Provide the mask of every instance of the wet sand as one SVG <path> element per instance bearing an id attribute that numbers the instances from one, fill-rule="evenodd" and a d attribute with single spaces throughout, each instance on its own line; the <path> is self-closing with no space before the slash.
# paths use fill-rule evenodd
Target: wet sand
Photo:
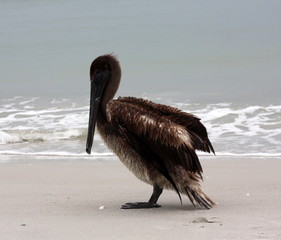
<path id="1" fill-rule="evenodd" d="M 138 180 L 118 161 L 69 161 L 65 159 L 51 162 L 43 161 L 38 162 L 30 160 L 22 162 L 0 163 L 0 228 L 1 240 L 26 239 L 54 240 L 59 239 L 157 239 L 251 239 L 281 239 L 281 158 L 245 157 L 200 157 L 204 170 L 204 181 L 201 188 L 218 204 L 215 208 L 208 210 L 193 207 L 187 198 L 183 197 L 183 204 L 181 205 L 177 195 L 171 191 L 164 191 L 158 202 L 163 207 L 155 209 L 129 210 L 121 210 L 120 206 L 126 202 L 149 200 L 152 191 L 152 187 Z"/>

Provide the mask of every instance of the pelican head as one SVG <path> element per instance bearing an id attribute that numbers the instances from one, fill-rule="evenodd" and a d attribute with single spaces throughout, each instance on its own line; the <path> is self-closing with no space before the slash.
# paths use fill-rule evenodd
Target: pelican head
<path id="1" fill-rule="evenodd" d="M 90 100 L 90 107 L 88 129 L 88 134 L 86 146 L 86 151 L 89 155 L 91 153 L 91 149 L 93 144 L 93 140 L 95 131 L 95 126 L 100 109 L 104 114 L 106 110 L 106 105 L 114 96 L 118 88 L 121 76 L 121 71 L 118 60 L 112 55 L 104 55 L 95 59 L 92 63 L 90 69 L 90 79 L 91 83 Z"/>

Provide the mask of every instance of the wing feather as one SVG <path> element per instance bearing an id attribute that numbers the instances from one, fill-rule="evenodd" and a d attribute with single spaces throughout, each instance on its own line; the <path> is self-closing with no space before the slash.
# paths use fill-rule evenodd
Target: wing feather
<path id="1" fill-rule="evenodd" d="M 138 98 L 128 97 L 123 97 L 118 99 L 120 101 L 126 103 L 132 104 L 142 108 L 148 111 L 152 111 L 164 117 L 185 128 L 191 138 L 192 138 L 193 146 L 196 150 L 198 150 L 210 153 L 211 152 L 215 153 L 214 149 L 208 137 L 206 129 L 202 123 L 201 123 L 199 118 L 189 113 L 184 112 L 176 108 L 162 104 L 158 104 L 150 101 Z"/>
<path id="2" fill-rule="evenodd" d="M 125 102 L 119 101 L 117 105 L 116 102 L 111 101 L 107 105 L 107 120 L 112 122 L 112 119 L 118 119 L 120 124 L 124 124 L 132 131 L 138 135 L 145 135 L 146 137 L 155 141 L 159 141 L 163 144 L 167 146 L 172 146 L 178 148 L 184 145 L 191 149 L 193 148 L 193 145 L 191 137 L 188 131 L 182 126 L 174 122 L 170 119 L 162 116 L 158 114 L 154 111 L 149 111 L 142 107 L 133 104 L 129 104 Z"/>
<path id="3" fill-rule="evenodd" d="M 112 100 L 108 103 L 106 112 L 108 121 L 114 122 L 124 128 L 124 132 L 130 140 L 133 148 L 139 147 L 142 149 L 136 149 L 137 152 L 144 155 L 144 159 L 149 159 L 150 163 L 171 183 L 177 192 L 179 192 L 168 170 L 171 163 L 182 166 L 186 170 L 193 173 L 201 178 L 202 168 L 197 155 L 195 151 L 196 149 L 209 152 L 214 150 L 208 138 L 205 127 L 201 124 L 199 119 L 191 114 L 183 112 L 175 108 L 141 99 L 127 97 L 125 98 L 120 98 L 116 100 Z"/>

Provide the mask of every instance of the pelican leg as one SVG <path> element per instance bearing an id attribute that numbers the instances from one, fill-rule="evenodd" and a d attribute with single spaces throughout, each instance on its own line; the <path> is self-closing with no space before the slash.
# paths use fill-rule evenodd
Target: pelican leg
<path id="1" fill-rule="evenodd" d="M 161 206 L 157 204 L 157 201 L 163 190 L 163 189 L 158 186 L 159 185 L 155 185 L 157 184 L 153 185 L 153 192 L 148 202 L 142 202 L 126 203 L 123 205 L 122 205 L 121 209 L 133 209 L 150 208 L 156 208 L 161 207 Z"/>

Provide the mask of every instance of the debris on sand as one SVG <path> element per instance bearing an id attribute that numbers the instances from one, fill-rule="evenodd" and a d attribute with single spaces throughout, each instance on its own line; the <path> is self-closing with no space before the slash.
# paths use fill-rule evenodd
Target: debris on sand
<path id="1" fill-rule="evenodd" d="M 203 217 L 199 217 L 195 219 L 191 222 L 194 223 L 221 223 L 220 219 L 216 217 L 207 218 Z"/>

